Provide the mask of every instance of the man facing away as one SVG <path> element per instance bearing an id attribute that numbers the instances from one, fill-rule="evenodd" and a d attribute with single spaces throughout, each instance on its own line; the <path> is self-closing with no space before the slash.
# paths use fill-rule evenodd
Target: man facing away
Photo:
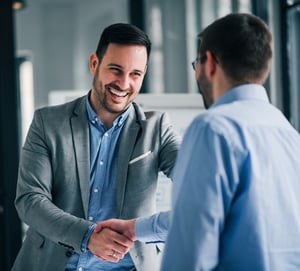
<path id="1" fill-rule="evenodd" d="M 200 33 L 199 38 L 198 56 L 193 63 L 195 74 L 207 111 L 195 118 L 187 130 L 180 149 L 173 174 L 173 210 L 161 270 L 167 271 L 295 271 L 300 269 L 300 161 L 300 136 L 279 110 L 270 104 L 266 91 L 263 85 L 269 74 L 272 55 L 272 36 L 266 24 L 258 17 L 248 14 L 230 14 L 215 21 Z M 122 232 L 132 240 L 140 238 L 134 224 L 149 217 L 127 220 L 108 220 L 97 225 L 96 232 L 105 226 Z M 168 223 L 164 223 L 164 230 L 167 231 Z"/>
<path id="2" fill-rule="evenodd" d="M 111 218 L 129 219 L 136 217 L 152 215 L 156 210 L 156 190 L 159 170 L 170 176 L 175 162 L 180 139 L 173 129 L 166 114 L 157 112 L 145 112 L 134 101 L 140 90 L 146 71 L 151 48 L 151 42 L 145 33 L 133 25 L 120 23 L 108 26 L 102 33 L 96 52 L 90 55 L 90 72 L 94 76 L 91 90 L 84 96 L 65 104 L 36 110 L 21 155 L 15 205 L 20 217 L 29 226 L 25 240 L 13 266 L 12 270 L 32 271 L 75 270 L 85 271 L 106 270 L 135 270 L 148 271 L 159 270 L 161 251 L 159 244 L 147 244 L 133 241 L 125 236 L 107 228 L 98 232 L 94 231 L 96 223 Z M 140 223 L 137 227 L 143 233 L 145 227 Z"/>
<path id="3" fill-rule="evenodd" d="M 249 14 L 231 14 L 213 22 L 199 34 L 198 56 L 193 64 L 198 85 L 208 110 L 194 120 L 186 132 L 174 171 L 173 212 L 161 270 L 166 271 L 198 270 L 233 271 L 291 271 L 300 269 L 300 159 L 300 136 L 279 110 L 270 104 L 264 84 L 269 72 L 272 57 L 271 34 L 266 24 L 259 18 Z"/>

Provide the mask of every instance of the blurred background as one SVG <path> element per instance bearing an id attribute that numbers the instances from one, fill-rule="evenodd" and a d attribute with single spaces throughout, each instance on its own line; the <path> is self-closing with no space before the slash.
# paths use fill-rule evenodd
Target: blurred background
<path id="1" fill-rule="evenodd" d="M 255 14 L 263 19 L 272 29 L 274 41 L 274 56 L 271 74 L 266 85 L 271 102 L 281 110 L 295 127 L 300 130 L 300 1 L 274 0 L 121 0 L 0 0 L 0 161 L 0 270 L 4 271 L 9 270 L 21 244 L 24 233 L 24 226 L 19 220 L 13 204 L 16 184 L 19 153 L 35 109 L 47 105 L 63 102 L 78 95 L 87 93 L 91 86 L 92 79 L 89 73 L 89 54 L 95 51 L 102 30 L 110 24 L 118 22 L 129 22 L 135 24 L 146 32 L 152 41 L 152 49 L 148 71 L 138 101 L 146 107 L 169 111 L 182 133 L 188 121 L 203 110 L 201 97 L 198 92 L 191 63 L 197 56 L 197 34 L 206 26 L 216 19 L 232 12 L 243 12 Z M 165 204 L 162 198 L 165 194 L 162 189 L 157 196 L 161 206 Z"/>

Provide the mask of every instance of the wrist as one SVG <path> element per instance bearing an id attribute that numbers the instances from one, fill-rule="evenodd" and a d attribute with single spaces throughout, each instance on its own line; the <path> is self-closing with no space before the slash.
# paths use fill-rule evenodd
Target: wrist
<path id="1" fill-rule="evenodd" d="M 88 247 L 91 235 L 93 234 L 94 229 L 96 225 L 97 224 L 92 224 L 87 231 L 83 239 L 81 247 L 81 251 L 84 252 L 88 249 Z"/>
<path id="2" fill-rule="evenodd" d="M 136 223 L 136 219 L 133 219 L 129 220 L 130 225 L 129 229 L 130 229 L 129 235 L 131 236 L 129 236 L 131 240 L 135 241 L 137 240 L 136 231 L 136 227 L 135 229 Z"/>

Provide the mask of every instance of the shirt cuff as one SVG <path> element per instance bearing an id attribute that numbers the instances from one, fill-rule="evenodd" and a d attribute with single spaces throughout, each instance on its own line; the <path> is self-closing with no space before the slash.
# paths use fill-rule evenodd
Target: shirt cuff
<path id="1" fill-rule="evenodd" d="M 96 224 L 91 224 L 93 225 L 90 225 L 87 231 L 84 236 L 81 246 L 81 250 L 84 254 L 85 253 L 87 249 L 87 245 L 90 237 L 96 226 Z"/>
<path id="2" fill-rule="evenodd" d="M 152 215 L 153 216 L 141 217 L 136 219 L 135 228 L 135 232 L 137 239 L 138 240 L 145 243 L 153 243 L 164 242 L 166 239 L 168 231 L 169 225 L 170 215 L 171 215 L 170 211 L 166 212 L 162 212 Z"/>

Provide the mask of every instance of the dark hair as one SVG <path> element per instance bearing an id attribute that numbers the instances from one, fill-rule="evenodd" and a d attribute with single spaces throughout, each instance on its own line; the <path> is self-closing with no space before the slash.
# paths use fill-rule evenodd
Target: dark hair
<path id="1" fill-rule="evenodd" d="M 270 61 L 272 57 L 272 48 L 271 44 L 272 40 L 272 36 L 270 31 L 266 24 L 259 18 L 251 14 L 239 13 L 234 14 L 230 14 L 213 22 L 198 35 L 199 43 L 198 51 L 201 57 L 205 55 L 206 51 L 210 51 L 222 67 L 226 75 L 233 81 L 247 83 L 255 80 L 264 78 L 265 79 L 269 71 Z"/>
<path id="2" fill-rule="evenodd" d="M 104 29 L 101 36 L 96 50 L 96 54 L 100 62 L 101 62 L 109 44 L 112 43 L 126 45 L 141 45 L 146 47 L 148 60 L 149 59 L 151 48 L 151 42 L 148 36 L 142 30 L 135 26 L 131 24 L 125 23 L 117 23 L 109 26 Z"/>

